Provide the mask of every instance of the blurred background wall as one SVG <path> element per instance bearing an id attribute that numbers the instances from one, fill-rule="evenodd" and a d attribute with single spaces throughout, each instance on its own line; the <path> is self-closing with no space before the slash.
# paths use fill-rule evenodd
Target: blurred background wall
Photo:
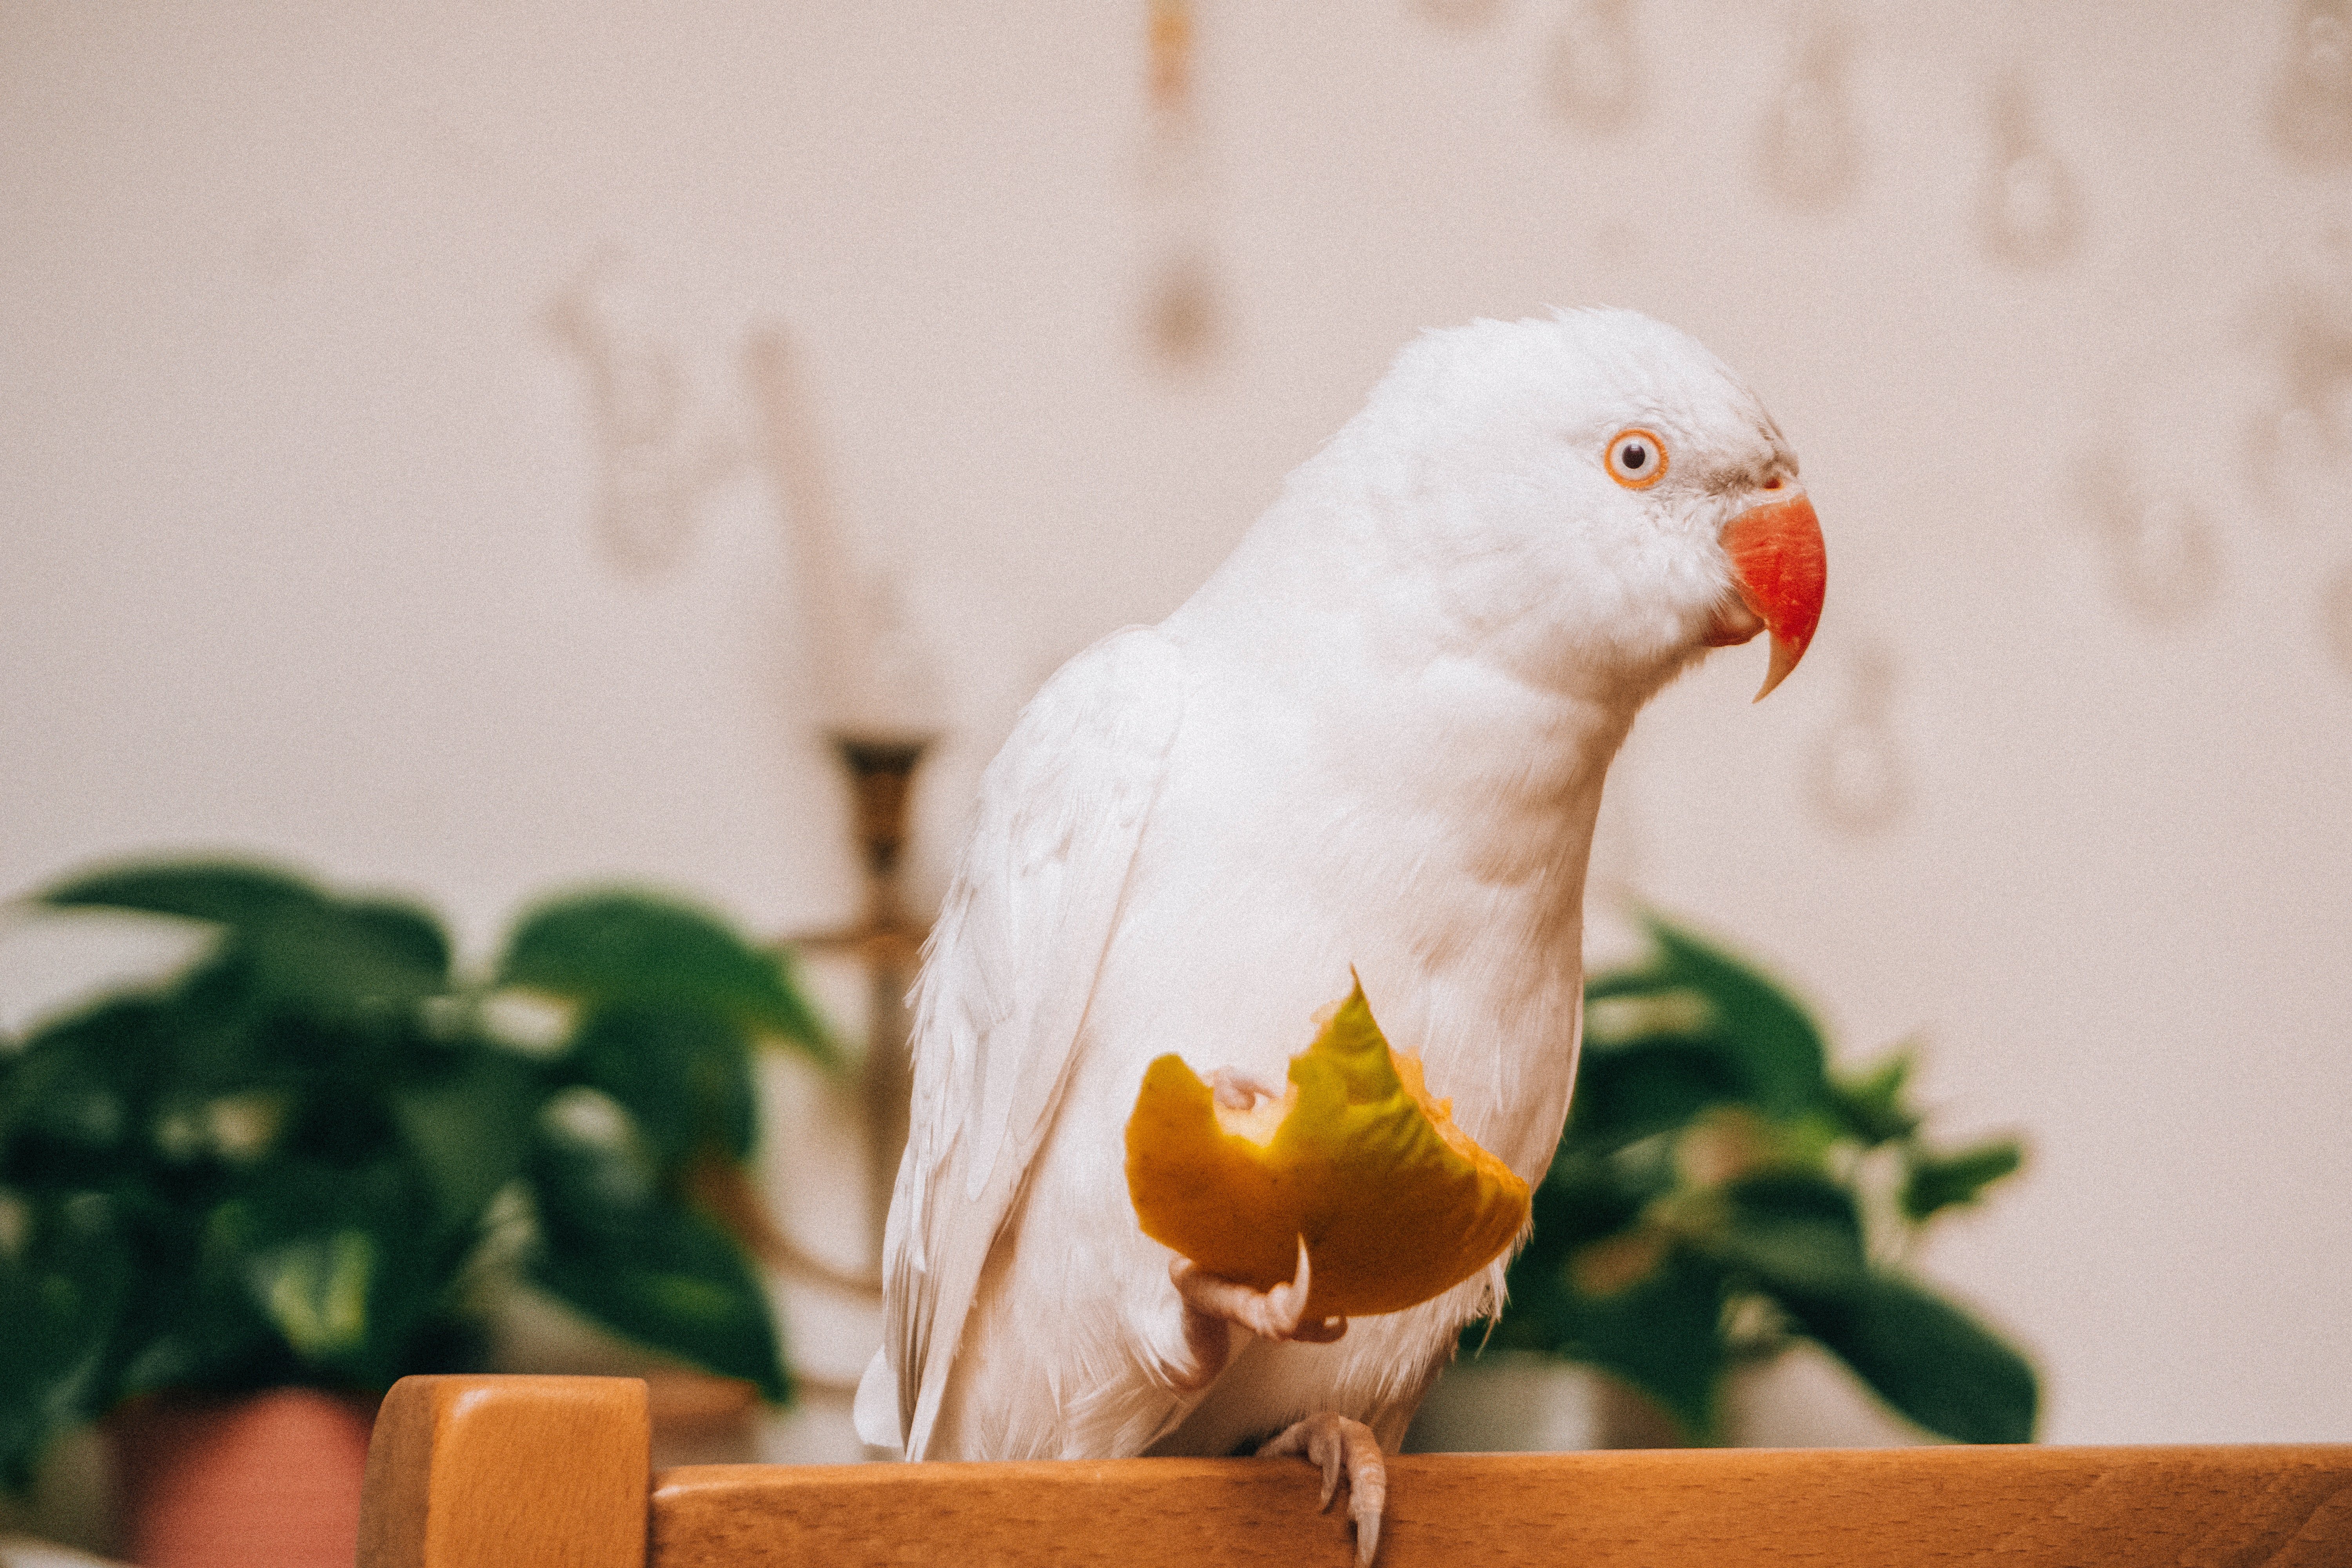
<path id="1" fill-rule="evenodd" d="M 1592 301 L 1635 306 L 1693 331 L 1754 383 L 1801 452 L 1834 559 L 1829 610 L 1807 668 L 1758 709 L 1759 652 L 1721 654 L 1645 717 L 1611 784 L 1598 891 L 1669 909 L 1774 966 L 1832 1018 L 1848 1059 L 1919 1036 L 1939 1126 L 2029 1136 L 2029 1174 L 1942 1234 L 1924 1267 L 2029 1346 L 2048 1374 L 2046 1436 L 2069 1442 L 2352 1439 L 2352 164 L 2342 25 L 2329 5 L 1570 0 L 1198 1 L 1189 81 L 1154 88 L 1146 4 L 446 0 L 405 6 L 15 0 L 0 12 L 0 889 L 14 895 L 90 861 L 167 848 L 256 851 L 440 904 L 480 946 L 528 894 L 614 877 L 689 889 L 776 933 L 840 923 L 857 902 L 845 795 L 819 731 L 855 694 L 824 659 L 862 625 L 890 666 L 879 700 L 928 710 L 946 732 L 919 795 L 916 884 L 936 898 L 976 773 L 1044 673 L 1105 629 L 1171 609 L 1420 328 Z M 824 517 L 869 595 L 822 636 L 794 529 Z M 18 1007 L 71 965 L 33 938 L 0 944 L 0 986 Z M 807 1310 L 795 1345 L 855 1368 L 858 1329 Z"/>

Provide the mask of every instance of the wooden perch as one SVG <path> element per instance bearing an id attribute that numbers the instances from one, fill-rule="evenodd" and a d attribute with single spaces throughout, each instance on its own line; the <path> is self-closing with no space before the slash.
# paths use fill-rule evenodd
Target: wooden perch
<path id="1" fill-rule="evenodd" d="M 359 1568 L 488 1568 L 495 1563 L 597 1568 L 845 1568 L 938 1563 L 1129 1568 L 1203 1564 L 1344 1568 L 1352 1561 L 1344 1517 L 1315 1512 L 1316 1476 L 1307 1465 L 1240 1459 L 1146 1459 L 1067 1463 L 685 1467 L 648 1476 L 645 1385 L 625 1378 L 441 1377 L 404 1379 L 386 1399 L 370 1455 Z M 1404 1456 L 1391 1460 L 1381 1568 L 1774 1568 L 1778 1565 L 2024 1568 L 2344 1568 L 2352 1563 L 2352 1445 L 2102 1448 L 1951 1447 L 1872 1450 L 1644 1450 L 1552 1455 Z"/>
<path id="2" fill-rule="evenodd" d="M 640 1379 L 488 1375 L 407 1377 L 394 1384 L 379 1411 L 367 1460 L 357 1563 L 441 1568 L 645 1568 L 650 1434 L 646 1384 Z"/>

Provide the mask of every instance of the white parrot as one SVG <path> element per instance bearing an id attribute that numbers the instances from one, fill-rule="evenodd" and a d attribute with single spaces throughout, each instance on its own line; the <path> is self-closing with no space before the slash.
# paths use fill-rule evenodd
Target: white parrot
<path id="1" fill-rule="evenodd" d="M 1375 1552 L 1390 1450 L 1467 1321 L 1499 1306 L 1503 1260 L 1418 1308 L 1351 1321 L 1302 1321 L 1306 1274 L 1265 1292 L 1205 1275 L 1141 1233 L 1125 1185 L 1123 1130 L 1149 1060 L 1171 1049 L 1215 1074 L 1219 1100 L 1243 1108 L 1275 1085 L 1356 972 L 1390 1039 L 1422 1051 L 1430 1093 L 1452 1100 L 1456 1123 L 1531 1184 L 1541 1178 L 1563 1129 L 1580 1042 L 1581 891 L 1604 773 L 1643 701 L 1708 649 L 1773 632 L 1769 689 L 1801 657 L 1822 605 L 1821 536 L 1788 443 L 1756 398 L 1694 340 L 1632 311 L 1594 310 L 1428 332 L 1405 348 L 1357 416 L 1300 468 L 1216 574 L 1161 625 L 1116 632 L 1066 664 L 1032 701 L 982 780 L 975 820 L 917 984 L 911 1129 L 887 1226 L 885 1340 L 856 1395 L 860 1434 L 912 1459 L 1092 1458 L 1151 1454 L 1305 1453 L 1349 1489 L 1360 1563 Z"/>

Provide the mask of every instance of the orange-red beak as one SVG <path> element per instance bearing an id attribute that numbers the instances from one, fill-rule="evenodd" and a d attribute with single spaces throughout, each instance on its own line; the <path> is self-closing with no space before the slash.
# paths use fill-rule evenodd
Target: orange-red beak
<path id="1" fill-rule="evenodd" d="M 1795 668 L 1810 643 L 1821 616 L 1825 590 L 1825 549 L 1818 520 L 1808 497 L 1801 495 L 1757 506 L 1734 518 L 1720 535 L 1742 602 L 1771 634 L 1770 663 L 1757 700 L 1761 700 Z M 1725 637 L 1724 641 L 1745 641 L 1746 637 Z"/>

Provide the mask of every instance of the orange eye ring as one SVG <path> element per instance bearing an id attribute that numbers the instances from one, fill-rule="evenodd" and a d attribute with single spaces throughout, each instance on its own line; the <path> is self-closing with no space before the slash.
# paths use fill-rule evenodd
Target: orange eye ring
<path id="1" fill-rule="evenodd" d="M 1639 427 L 1621 431 L 1611 439 L 1606 449 L 1605 465 L 1612 479 L 1626 488 L 1639 489 L 1650 488 L 1664 477 L 1669 466 L 1665 445 L 1654 432 Z"/>

